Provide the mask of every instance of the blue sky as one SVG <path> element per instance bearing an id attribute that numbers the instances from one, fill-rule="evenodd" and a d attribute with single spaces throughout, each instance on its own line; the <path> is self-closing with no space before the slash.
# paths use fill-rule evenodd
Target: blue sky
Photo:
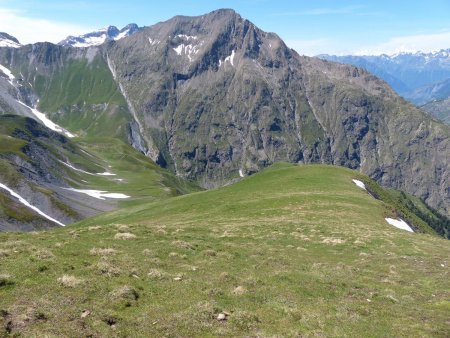
<path id="1" fill-rule="evenodd" d="M 75 1 L 47 0 L 0 0 L 0 31 L 5 31 L 15 36 L 23 43 L 42 41 L 58 42 L 70 34 L 75 35 L 110 25 L 115 25 L 120 28 L 131 22 L 147 26 L 179 14 L 186 15 L 200 15 L 219 8 L 232 8 L 264 30 L 275 32 L 283 38 L 289 46 L 296 49 L 300 54 L 313 55 L 322 53 L 337 54 L 390 54 L 403 51 L 428 51 L 450 48 L 450 0 L 409 1 L 399 0 L 356 1 L 322 0 L 311 1 L 301 0 L 272 1 L 268 0 L 230 0 L 226 1 L 202 0 L 191 1 L 171 0 L 165 1 L 115 0 Z"/>

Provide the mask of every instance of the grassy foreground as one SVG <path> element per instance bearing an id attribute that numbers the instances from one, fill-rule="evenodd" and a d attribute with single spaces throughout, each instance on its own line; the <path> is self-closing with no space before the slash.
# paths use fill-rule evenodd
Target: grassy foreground
<path id="1" fill-rule="evenodd" d="M 426 336 L 447 337 L 450 331 L 450 283 L 449 272 L 450 242 L 433 235 L 409 233 L 395 228 L 385 222 L 384 217 L 388 216 L 391 209 L 352 183 L 352 178 L 364 178 L 354 171 L 328 166 L 298 166 L 278 164 L 234 185 L 215 190 L 196 193 L 114 211 L 63 229 L 30 234 L 0 233 L 0 335 L 45 336 L 191 337 L 196 336 L 241 336 L 278 337 L 282 336 L 417 337 Z"/>

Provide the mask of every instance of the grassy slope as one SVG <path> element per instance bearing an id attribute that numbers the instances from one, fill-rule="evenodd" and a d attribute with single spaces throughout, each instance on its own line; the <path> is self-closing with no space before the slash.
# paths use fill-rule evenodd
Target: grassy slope
<path id="1" fill-rule="evenodd" d="M 61 142 L 43 134 L 47 130 L 39 125 L 32 127 L 28 119 L 13 115 L 5 115 L 0 117 L 0 181 L 13 189 L 28 179 L 17 169 L 14 158 L 18 156 L 29 163 L 52 160 L 55 166 L 50 169 L 55 176 L 62 176 L 67 183 L 76 188 L 101 190 L 126 194 L 132 197 L 126 200 L 118 200 L 119 204 L 125 206 L 171 197 L 190 192 L 200 190 L 195 185 L 177 178 L 168 171 L 159 167 L 146 157 L 119 139 L 105 138 L 67 140 L 66 142 Z M 42 218 L 10 197 L 8 193 L 0 188 L 0 218 L 15 219 L 23 222 L 35 219 L 37 224 Z M 50 198 L 54 206 L 72 216 L 73 210 L 67 205 L 55 198 L 53 191 L 31 183 L 31 190 L 42 192 Z M 43 153 L 33 159 L 29 158 L 22 149 L 31 142 L 39 143 Z M 57 160 L 70 163 L 79 169 L 92 173 L 112 172 L 117 176 L 108 176 L 90 175 L 69 168 Z M 30 142 L 20 139 L 17 134 L 26 139 Z"/>
<path id="2" fill-rule="evenodd" d="M 79 135 L 83 136 L 118 137 L 122 139 L 126 139 L 126 125 L 132 119 L 125 101 L 105 61 L 101 56 L 97 55 L 91 63 L 86 59 L 74 59 L 68 60 L 63 67 L 46 77 L 39 75 L 35 77 L 35 89 L 40 98 L 39 107 L 43 112 L 47 112 L 52 120 Z"/>
<path id="3" fill-rule="evenodd" d="M 447 336 L 450 328 L 449 242 L 435 236 L 409 233 L 390 226 L 383 219 L 390 212 L 388 207 L 354 185 L 350 179 L 363 177 L 350 170 L 326 166 L 296 166 L 279 164 L 229 187 L 169 199 L 105 214 L 68 228 L 33 235 L 19 234 L 0 234 L 0 308 L 6 330 L 30 335 L 83 336 L 88 334 L 106 336 L 291 336 L 301 334 L 308 336 Z M 221 322 L 215 319 L 221 310 L 230 313 L 228 320 Z M 125 240 L 115 238 L 121 233 L 132 233 L 137 238 Z M 76 278 L 57 281 L 65 274 Z M 82 318 L 85 309 L 91 312 Z"/>
<path id="4" fill-rule="evenodd" d="M 198 187 L 193 184 L 176 177 L 168 171 L 154 164 L 149 158 L 138 152 L 130 146 L 117 139 L 112 139 L 108 138 L 102 139 L 96 138 L 92 140 L 84 139 L 77 142 L 77 144 L 93 156 L 72 158 L 71 161 L 77 168 L 82 168 L 93 173 L 106 171 L 114 173 L 116 176 L 102 176 L 86 175 L 82 173 L 72 171 L 72 173 L 81 177 L 87 182 L 79 187 L 122 193 L 132 196 L 132 200 L 123 200 L 120 204 L 124 206 L 129 206 L 138 203 L 142 203 L 143 200 L 150 201 L 161 199 L 200 190 Z M 99 164 L 93 166 L 94 163 Z"/>

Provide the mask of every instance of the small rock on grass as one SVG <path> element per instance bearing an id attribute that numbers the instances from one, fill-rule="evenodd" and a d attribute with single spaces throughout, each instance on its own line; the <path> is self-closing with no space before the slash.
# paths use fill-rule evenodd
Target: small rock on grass
<path id="1" fill-rule="evenodd" d="M 217 315 L 217 320 L 222 321 L 226 321 L 228 318 L 230 314 L 227 312 L 222 312 Z"/>

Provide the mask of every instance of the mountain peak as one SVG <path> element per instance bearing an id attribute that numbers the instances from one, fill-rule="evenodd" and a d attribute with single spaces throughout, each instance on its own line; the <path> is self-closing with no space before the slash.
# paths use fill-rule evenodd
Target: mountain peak
<path id="1" fill-rule="evenodd" d="M 138 25 L 134 23 L 130 23 L 124 27 L 120 30 L 115 26 L 111 25 L 93 32 L 88 33 L 80 36 L 69 36 L 65 39 L 57 44 L 59 45 L 76 47 L 87 47 L 100 45 L 107 41 L 115 40 L 119 40 L 123 38 L 131 35 L 142 29 Z"/>
<path id="2" fill-rule="evenodd" d="M 17 38 L 8 34 L 4 32 L 0 32 L 0 47 L 10 47 L 17 48 L 21 46 L 21 45 Z"/>

